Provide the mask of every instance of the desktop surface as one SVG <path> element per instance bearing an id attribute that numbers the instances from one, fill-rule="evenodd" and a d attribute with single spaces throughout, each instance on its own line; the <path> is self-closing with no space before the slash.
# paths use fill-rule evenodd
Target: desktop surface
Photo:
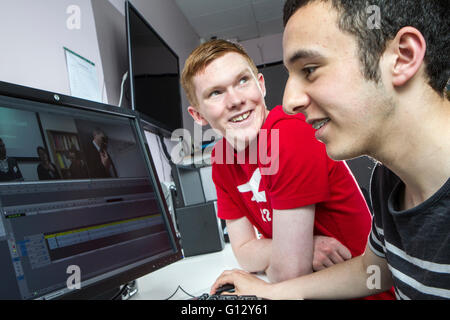
<path id="1" fill-rule="evenodd" d="M 230 244 L 226 244 L 224 250 L 218 252 L 188 257 L 142 277 L 137 280 L 139 291 L 130 299 L 137 300 L 164 300 L 169 298 L 172 300 L 185 300 L 200 296 L 205 293 L 209 293 L 211 287 L 217 278 L 223 271 L 233 269 L 240 268 L 238 263 L 234 255 Z M 266 280 L 264 275 L 262 278 Z"/>

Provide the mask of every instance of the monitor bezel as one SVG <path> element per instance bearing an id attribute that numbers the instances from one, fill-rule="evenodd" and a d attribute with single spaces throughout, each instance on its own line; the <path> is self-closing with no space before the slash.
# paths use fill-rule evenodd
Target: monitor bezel
<path id="1" fill-rule="evenodd" d="M 61 106 L 107 114 L 125 117 L 131 120 L 136 131 L 138 142 L 143 149 L 144 160 L 146 161 L 148 173 L 154 186 L 156 187 L 158 201 L 163 211 L 163 216 L 166 224 L 170 227 L 169 234 L 172 244 L 177 249 L 173 253 L 139 265 L 105 279 L 89 285 L 83 286 L 79 289 L 74 289 L 66 294 L 60 296 L 56 296 L 55 299 L 93 299 L 104 294 L 104 293 L 118 288 L 123 285 L 170 264 L 183 259 L 183 255 L 179 239 L 177 236 L 167 204 L 163 196 L 162 188 L 156 173 L 156 168 L 150 152 L 148 144 L 146 140 L 139 113 L 129 109 L 83 99 L 62 94 L 33 88 L 0 81 L 0 95 L 15 98 L 53 105 L 56 107 Z"/>
<path id="2" fill-rule="evenodd" d="M 132 110 L 137 111 L 144 122 L 146 129 L 169 138 L 173 131 L 183 126 L 183 114 L 181 90 L 180 84 L 178 85 L 179 105 L 178 104 L 179 112 L 178 128 L 172 128 L 165 124 L 147 115 L 136 106 L 134 77 L 132 53 L 130 22 L 130 10 L 132 10 L 142 21 L 146 26 L 151 31 L 176 59 L 178 74 L 180 77 L 179 57 L 176 53 L 150 24 L 142 14 L 133 6 L 129 0 L 125 0 L 125 19 L 127 43 L 128 71 L 130 87 Z"/>

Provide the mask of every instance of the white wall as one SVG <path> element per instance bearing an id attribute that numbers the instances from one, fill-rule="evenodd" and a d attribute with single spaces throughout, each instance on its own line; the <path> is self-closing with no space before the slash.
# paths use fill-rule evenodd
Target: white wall
<path id="1" fill-rule="evenodd" d="M 90 0 L 40 0 L 36 1 L 24 0 L 16 0 L 12 1 L 0 1 L 0 80 L 17 84 L 60 93 L 70 95 L 70 90 L 64 50 L 64 46 L 95 63 L 98 75 L 100 90 L 103 84 L 103 71 L 97 43 L 97 38 Z M 66 12 L 68 7 L 75 4 L 80 8 L 80 29 L 70 30 L 67 26 L 67 21 L 71 15 Z"/>
<path id="2" fill-rule="evenodd" d="M 59 93 L 70 95 L 70 90 L 65 56 L 63 46 L 67 47 L 96 64 L 100 88 L 103 93 L 103 102 L 117 105 L 120 92 L 121 78 L 127 67 L 124 8 L 124 0 L 13 0 L 15 1 L 0 1 L 0 80 L 17 84 Z M 199 38 L 173 0 L 135 0 L 131 2 L 178 55 L 180 59 L 180 70 L 184 66 L 184 62 L 189 54 L 199 43 Z M 70 5 L 79 6 L 81 15 L 80 28 L 71 30 L 67 27 L 67 21 L 71 15 L 67 10 Z M 182 91 L 183 125 L 189 130 L 193 131 L 193 121 L 185 109 L 189 106 L 184 93 Z M 95 19 L 100 18 L 114 20 L 113 24 L 116 28 L 109 31 L 101 30 Z M 93 11 L 99 7 L 103 9 L 109 6 L 115 8 L 115 12 Z M 107 71 L 102 67 L 105 60 Z M 115 37 L 120 37 L 114 42 L 110 41 Z M 97 35 L 105 38 L 98 39 Z"/>

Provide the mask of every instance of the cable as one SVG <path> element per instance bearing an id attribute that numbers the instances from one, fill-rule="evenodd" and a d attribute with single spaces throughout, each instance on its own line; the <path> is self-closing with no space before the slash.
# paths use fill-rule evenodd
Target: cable
<path id="1" fill-rule="evenodd" d="M 185 291 L 181 286 L 182 285 L 178 285 L 178 286 L 174 293 L 164 300 L 169 300 L 171 298 L 177 293 L 179 289 L 183 291 L 184 293 L 193 298 L 196 298 L 196 296 L 194 296 Z"/>
<path id="2" fill-rule="evenodd" d="M 116 295 L 111 298 L 111 300 L 117 300 L 128 288 L 128 284 L 127 284 L 123 285 L 123 286 Z"/>
<path id="3" fill-rule="evenodd" d="M 157 140 L 158 148 L 160 152 L 158 152 L 161 163 L 162 168 L 163 172 L 163 181 L 167 181 L 166 178 L 165 165 L 163 164 L 167 163 L 163 160 L 163 156 L 167 161 L 167 162 L 170 167 L 170 158 L 169 160 L 163 150 L 162 143 L 164 143 L 162 138 L 159 139 L 155 139 Z"/>
<path id="4" fill-rule="evenodd" d="M 158 133 L 158 136 L 161 143 L 161 146 L 163 150 L 163 152 L 166 158 L 169 162 L 169 164 L 174 165 L 176 164 L 173 162 L 171 157 L 167 149 L 167 147 L 164 141 L 162 134 Z"/>
<path id="5" fill-rule="evenodd" d="M 122 78 L 121 89 L 120 96 L 119 100 L 118 107 L 121 107 L 123 95 L 124 89 L 124 84 L 128 76 L 128 71 L 126 72 L 125 73 Z"/>

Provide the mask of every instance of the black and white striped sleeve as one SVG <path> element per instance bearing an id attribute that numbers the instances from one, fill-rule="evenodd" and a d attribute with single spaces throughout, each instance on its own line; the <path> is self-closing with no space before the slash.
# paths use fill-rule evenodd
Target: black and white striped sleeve
<path id="1" fill-rule="evenodd" d="M 371 232 L 369 236 L 368 243 L 368 244 L 370 248 L 374 254 L 380 257 L 385 258 L 385 254 L 386 250 L 384 242 L 384 234 L 383 229 L 377 226 L 375 219 L 373 219 L 372 224 Z"/>

